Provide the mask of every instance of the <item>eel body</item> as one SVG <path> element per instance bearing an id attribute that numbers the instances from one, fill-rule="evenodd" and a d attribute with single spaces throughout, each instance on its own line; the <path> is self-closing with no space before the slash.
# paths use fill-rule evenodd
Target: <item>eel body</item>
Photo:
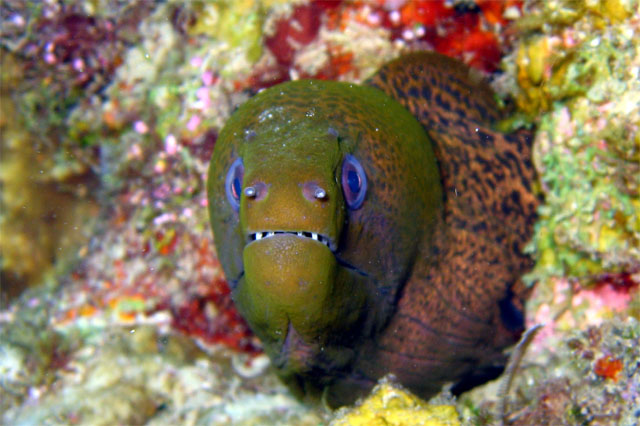
<path id="1" fill-rule="evenodd" d="M 438 54 L 425 52 L 405 56 L 386 65 L 363 85 L 311 80 L 287 82 L 263 91 L 242 105 L 231 117 L 220 134 L 213 153 L 208 180 L 209 207 L 216 249 L 238 308 L 261 341 L 278 374 L 297 395 L 323 396 L 331 406 L 346 405 L 365 393 L 384 375 L 389 374 L 423 398 L 435 394 L 446 382 L 457 382 L 456 392 L 498 375 L 504 364 L 503 349 L 517 340 L 523 329 L 523 301 L 527 292 L 519 278 L 532 264 L 522 250 L 532 234 L 537 200 L 532 190 L 534 174 L 530 158 L 531 133 L 524 131 L 504 135 L 493 128 L 502 117 L 489 86 L 461 63 Z"/>

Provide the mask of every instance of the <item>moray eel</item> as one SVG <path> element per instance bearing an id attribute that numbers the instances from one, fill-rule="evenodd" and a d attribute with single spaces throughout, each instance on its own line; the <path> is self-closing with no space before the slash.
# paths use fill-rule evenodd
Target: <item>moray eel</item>
<path id="1" fill-rule="evenodd" d="M 519 278 L 532 264 L 522 249 L 531 236 L 538 202 L 531 188 L 534 174 L 530 158 L 530 131 L 501 134 L 494 129 L 503 116 L 488 85 L 461 63 L 438 54 L 424 52 L 405 56 L 384 66 L 363 85 L 314 80 L 290 81 L 262 91 L 238 108 L 221 131 L 212 156 L 208 180 L 209 210 L 216 250 L 238 309 L 262 343 L 279 376 L 299 396 L 321 397 L 332 407 L 351 403 L 388 373 L 419 396 L 429 397 L 450 381 L 458 392 L 497 375 L 505 364 L 504 348 L 516 341 L 523 328 L 523 302 L 527 292 Z"/>

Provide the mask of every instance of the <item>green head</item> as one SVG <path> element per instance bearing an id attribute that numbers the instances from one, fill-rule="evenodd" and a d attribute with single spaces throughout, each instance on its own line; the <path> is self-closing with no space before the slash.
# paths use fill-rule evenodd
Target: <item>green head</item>
<path id="1" fill-rule="evenodd" d="M 217 252 L 238 308 L 263 343 L 276 368 L 285 379 L 304 379 L 306 373 L 322 371 L 330 378 L 330 371 L 346 368 L 353 356 L 355 345 L 384 325 L 392 312 L 397 292 L 408 277 L 415 258 L 429 237 L 434 219 L 440 210 L 442 194 L 436 162 L 428 139 L 421 126 L 404 108 L 377 89 L 336 82 L 307 80 L 282 84 L 263 91 L 240 107 L 227 122 L 214 148 L 208 179 L 209 208 Z"/>

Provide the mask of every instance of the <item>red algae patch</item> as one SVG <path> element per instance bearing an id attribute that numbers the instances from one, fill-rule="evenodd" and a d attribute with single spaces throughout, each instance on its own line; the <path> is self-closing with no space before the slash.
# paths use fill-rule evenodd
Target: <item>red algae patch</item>
<path id="1" fill-rule="evenodd" d="M 595 374 L 599 376 L 604 378 L 614 380 L 612 381 L 617 382 L 619 378 L 619 375 L 623 368 L 623 363 L 621 359 L 615 358 L 610 355 L 608 355 L 598 359 L 595 363 L 594 368 Z"/>

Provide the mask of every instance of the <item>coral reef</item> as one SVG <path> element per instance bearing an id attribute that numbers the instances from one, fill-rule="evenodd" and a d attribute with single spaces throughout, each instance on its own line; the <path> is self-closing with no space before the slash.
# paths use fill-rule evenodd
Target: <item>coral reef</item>
<path id="1" fill-rule="evenodd" d="M 89 186 L 79 183 L 72 189 L 69 180 L 56 178 L 44 173 L 51 161 L 47 147 L 38 147 L 35 135 L 27 130 L 25 121 L 11 98 L 15 91 L 7 88 L 19 87 L 20 68 L 15 57 L 8 53 L 3 55 L 2 66 L 2 90 L 0 94 L 0 130 L 2 134 L 0 162 L 1 201 L 2 209 L 0 216 L 0 287 L 2 291 L 0 298 L 17 296 L 27 285 L 40 283 L 49 275 L 63 272 L 66 268 L 64 260 L 86 236 L 80 226 L 98 210 L 87 195 Z"/>
<path id="2" fill-rule="evenodd" d="M 460 425 L 459 417 L 454 405 L 443 400 L 441 403 L 428 403 L 421 400 L 393 382 L 393 378 L 382 378 L 367 398 L 352 408 L 344 408 L 338 411 L 329 425 L 334 426 L 363 426 L 367 425 L 376 426 L 443 426 L 447 425 L 454 426 Z"/>
<path id="3" fill-rule="evenodd" d="M 640 181 L 636 178 L 640 172 L 640 44 L 636 35 L 640 29 L 640 2 L 619 0 L 597 1 L 582 2 L 562 1 L 529 3 L 525 15 L 515 28 L 522 35 L 514 52 L 504 59 L 505 68 L 519 88 L 514 89 L 519 109 L 534 116 L 540 114 L 534 150 L 534 161 L 540 175 L 541 188 L 545 199 L 531 250 L 536 253 L 537 264 L 529 280 L 542 279 L 551 276 L 575 277 L 586 283 L 596 281 L 604 273 L 637 272 L 640 268 Z"/>
<path id="4" fill-rule="evenodd" d="M 500 394 L 499 382 L 475 389 L 462 397 L 458 408 L 468 422 L 489 425 L 499 420 L 511 424 L 638 424 L 638 397 L 637 350 L 640 267 L 640 226 L 639 147 L 640 104 L 638 78 L 640 45 L 634 34 L 638 32 L 640 4 L 636 1 L 593 1 L 581 2 L 562 1 L 525 3 L 523 17 L 514 27 L 518 35 L 515 50 L 502 61 L 506 73 L 495 82 L 515 96 L 518 109 L 526 120 L 534 120 L 538 128 L 534 145 L 534 161 L 540 177 L 540 190 L 544 197 L 534 239 L 529 248 L 537 260 L 534 270 L 526 278 L 535 285 L 527 305 L 527 325 L 544 324 L 515 374 L 512 390 L 508 395 Z M 501 404 L 506 408 L 504 413 L 498 412 Z"/>
<path id="5" fill-rule="evenodd" d="M 52 330 L 49 324 L 49 317 L 52 305 L 55 301 L 47 287 L 32 289 L 33 295 L 18 306 L 14 305 L 11 309 L 0 312 L 0 411 L 6 413 L 12 408 L 19 407 L 25 397 L 52 383 L 55 379 L 55 375 L 51 373 L 64 365 L 67 355 L 73 348 L 77 348 L 73 341 L 65 340 L 61 334 Z M 6 417 L 2 422 L 7 423 Z"/>
<path id="6" fill-rule="evenodd" d="M 640 422 L 640 371 L 638 364 L 640 353 L 637 343 L 640 333 L 640 324 L 634 317 L 612 319 L 597 326 L 591 326 L 583 330 L 567 332 L 560 341 L 552 338 L 527 353 L 520 369 L 515 376 L 513 390 L 507 395 L 497 395 L 487 398 L 488 392 L 478 389 L 462 397 L 458 407 L 466 421 L 478 424 L 492 424 L 502 416 L 497 411 L 499 398 L 505 400 L 505 423 L 517 425 L 544 424 L 610 424 L 631 425 Z"/>
<path id="7" fill-rule="evenodd" d="M 26 2 L 7 0 L 0 5 L 2 78 L 0 105 L 2 209 L 0 223 L 3 291 L 48 281 L 52 286 L 30 289 L 0 312 L 0 408 L 3 423 L 40 422 L 262 424 L 320 424 L 329 420 L 322 410 L 295 402 L 267 368 L 258 343 L 235 311 L 214 253 L 207 221 L 204 176 L 217 133 L 233 109 L 258 90 L 285 80 L 310 77 L 360 82 L 383 63 L 407 51 L 431 48 L 461 59 L 488 73 L 502 67 L 506 72 L 498 79 L 505 91 L 514 94 L 524 120 L 539 122 L 534 157 L 545 201 L 532 250 L 539 259 L 531 279 L 539 282 L 529 306 L 529 323 L 550 322 L 530 349 L 506 401 L 510 422 L 637 423 L 638 385 L 637 320 L 640 304 L 637 288 L 640 229 L 638 190 L 639 104 L 638 0 L 607 0 L 527 2 L 522 13 L 520 1 L 278 1 L 162 2 L 68 1 Z M 457 403 L 464 422 L 486 423 L 499 417 L 490 384 Z M 412 397 L 402 395 L 399 400 L 420 406 Z M 592 283 L 585 290 L 575 278 Z M 447 407 L 448 419 L 458 416 Z"/>
<path id="8" fill-rule="evenodd" d="M 205 352 L 186 336 L 170 332 L 168 327 L 162 327 L 163 317 L 156 317 L 145 325 L 114 326 L 107 323 L 79 321 L 65 327 L 51 325 L 47 316 L 57 301 L 50 295 L 30 291 L 30 296 L 20 308 L 7 312 L 0 319 L 0 367 L 2 394 L 0 405 L 3 424 L 93 424 L 99 425 L 120 424 L 274 424 L 282 421 L 289 424 L 312 425 L 322 422 L 322 414 L 296 402 L 274 375 L 244 376 L 234 373 L 233 355 L 218 345 Z"/>
<path id="9" fill-rule="evenodd" d="M 8 1 L 1 4 L 2 89 L 0 96 L 2 107 L 2 194 L 3 209 L 0 218 L 3 237 L 0 244 L 3 296 L 15 296 L 26 286 L 41 283 L 46 276 L 64 273 L 66 264 L 71 263 L 79 243 L 87 238 L 82 228 L 89 216 L 94 215 L 100 160 L 98 147 L 78 137 L 68 120 L 71 110 L 80 108 L 103 89 L 121 62 L 121 55 L 128 44 L 137 41 L 135 27 L 148 11 L 144 3 L 130 7 L 119 7 L 112 1 L 95 8 L 89 2 L 49 3 Z"/>

